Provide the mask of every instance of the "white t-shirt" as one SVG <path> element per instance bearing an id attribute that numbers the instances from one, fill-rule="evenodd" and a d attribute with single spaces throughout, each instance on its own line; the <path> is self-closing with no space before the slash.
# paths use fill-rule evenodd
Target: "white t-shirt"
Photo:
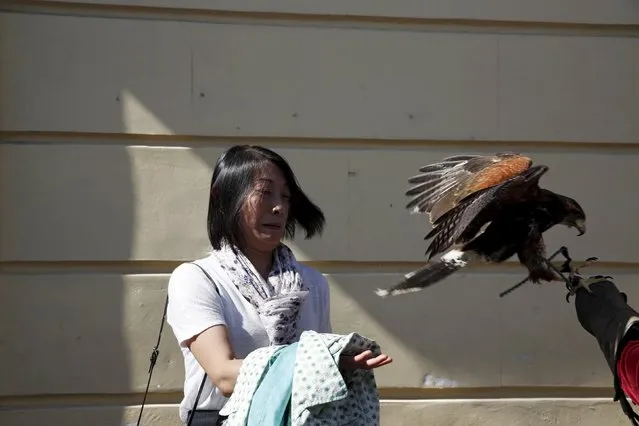
<path id="1" fill-rule="evenodd" d="M 214 258 L 211 256 L 195 261 L 207 271 L 219 289 L 219 293 L 203 272 L 195 265 L 183 263 L 174 270 L 169 280 L 168 289 L 169 301 L 167 309 L 167 322 L 171 327 L 183 354 L 185 370 L 184 397 L 180 405 L 180 418 L 185 422 L 197 394 L 204 372 L 189 349 L 185 346 L 185 342 L 194 336 L 215 325 L 223 324 L 227 327 L 232 348 L 236 357 L 242 359 L 255 349 L 269 345 L 269 340 L 256 309 L 242 295 L 238 289 L 216 273 L 217 268 L 213 267 Z M 300 311 L 300 331 L 311 330 L 323 333 L 332 333 L 330 318 L 329 288 L 325 277 L 314 269 L 300 264 L 303 279 L 310 291 Z M 206 380 L 196 409 L 220 410 L 227 400 L 213 384 L 210 380 Z"/>

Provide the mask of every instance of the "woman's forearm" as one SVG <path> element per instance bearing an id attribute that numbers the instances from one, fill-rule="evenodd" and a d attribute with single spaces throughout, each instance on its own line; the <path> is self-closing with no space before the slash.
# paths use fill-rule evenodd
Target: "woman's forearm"
<path id="1" fill-rule="evenodd" d="M 216 368 L 211 368 L 209 372 L 207 371 L 212 381 L 225 397 L 230 397 L 234 389 L 243 360 L 241 359 L 232 359 L 224 362 Z"/>
<path id="2" fill-rule="evenodd" d="M 225 326 L 215 326 L 206 330 L 193 339 L 190 343 L 189 347 L 198 362 L 206 372 L 211 381 L 225 397 L 232 395 L 243 360 L 235 357 L 229 342 L 227 330 Z"/>

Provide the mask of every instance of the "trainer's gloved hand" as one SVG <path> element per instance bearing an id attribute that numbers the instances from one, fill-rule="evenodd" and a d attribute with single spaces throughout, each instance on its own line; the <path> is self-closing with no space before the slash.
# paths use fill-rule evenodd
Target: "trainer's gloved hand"
<path id="1" fill-rule="evenodd" d="M 615 395 L 614 400 L 619 400 L 622 409 L 634 425 L 639 425 L 639 417 L 633 411 L 621 388 L 616 369 L 617 360 L 623 346 L 628 339 L 639 339 L 639 313 L 627 304 L 627 296 L 618 289 L 611 279 L 601 276 L 595 276 L 587 279 L 584 285 L 589 288 L 590 292 L 582 287 L 578 288 L 575 296 L 575 307 L 578 320 L 582 327 L 596 339 L 610 368 L 614 378 Z"/>
<path id="2" fill-rule="evenodd" d="M 632 319 L 639 320 L 639 313 L 627 304 L 627 296 L 618 289 L 612 280 L 601 276 L 589 277 L 586 284 L 590 292 L 581 287 L 576 291 L 575 304 L 578 321 L 584 329 L 596 338 L 612 371 L 615 372 L 617 346 Z"/>

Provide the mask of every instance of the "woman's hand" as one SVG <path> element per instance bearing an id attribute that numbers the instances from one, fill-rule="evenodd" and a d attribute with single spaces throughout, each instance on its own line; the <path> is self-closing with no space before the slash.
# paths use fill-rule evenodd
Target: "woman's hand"
<path id="1" fill-rule="evenodd" d="M 368 350 L 354 356 L 345 355 L 340 357 L 340 368 L 347 370 L 364 369 L 368 370 L 380 367 L 388 364 L 392 362 L 392 358 L 387 355 L 382 353 L 376 357 L 372 358 L 372 351 Z"/>

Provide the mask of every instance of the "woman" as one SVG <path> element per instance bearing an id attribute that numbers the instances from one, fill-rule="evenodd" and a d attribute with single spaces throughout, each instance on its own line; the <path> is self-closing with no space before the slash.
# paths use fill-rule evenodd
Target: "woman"
<path id="1" fill-rule="evenodd" d="M 192 424 L 215 424 L 217 414 L 233 391 L 243 358 L 253 350 L 270 345 L 293 343 L 305 329 L 330 334 L 329 288 L 326 279 L 318 271 L 297 262 L 290 249 L 280 241 L 285 237 L 293 238 L 297 226 L 301 226 L 308 239 L 321 233 L 324 223 L 324 215 L 301 190 L 289 165 L 280 155 L 263 147 L 242 145 L 232 147 L 220 157 L 213 172 L 210 190 L 208 213 L 208 236 L 213 249 L 210 255 L 194 262 L 181 264 L 173 272 L 169 281 L 167 319 L 180 345 L 185 363 L 184 398 L 180 406 L 180 417 L 185 423 L 203 382 Z M 376 368 L 392 361 L 385 353 L 374 358 L 366 351 L 354 357 L 341 359 L 341 368 Z M 204 371 L 208 378 L 203 383 Z"/>

